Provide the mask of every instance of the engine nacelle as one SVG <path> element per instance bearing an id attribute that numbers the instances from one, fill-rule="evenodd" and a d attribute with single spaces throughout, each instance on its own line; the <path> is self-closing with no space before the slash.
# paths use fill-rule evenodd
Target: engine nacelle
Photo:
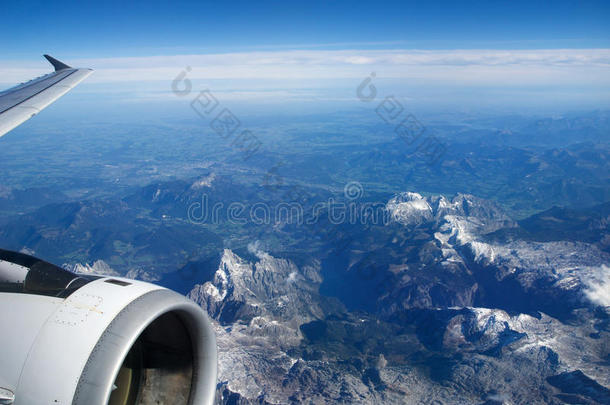
<path id="1" fill-rule="evenodd" d="M 74 405 L 135 405 L 158 404 L 185 405 L 213 404 L 216 387 L 217 353 L 213 327 L 202 309 L 181 295 L 153 284 L 121 278 L 78 275 L 27 255 L 0 250 L 0 404 L 29 405 L 43 404 Z"/>

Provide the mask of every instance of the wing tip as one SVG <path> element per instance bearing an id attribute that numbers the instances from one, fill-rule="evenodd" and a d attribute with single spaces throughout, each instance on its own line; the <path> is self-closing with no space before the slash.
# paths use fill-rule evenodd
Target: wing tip
<path id="1" fill-rule="evenodd" d="M 58 60 L 47 54 L 42 55 L 52 64 L 55 69 L 55 71 L 57 71 L 65 69 L 69 69 L 72 68 L 68 65 Z"/>

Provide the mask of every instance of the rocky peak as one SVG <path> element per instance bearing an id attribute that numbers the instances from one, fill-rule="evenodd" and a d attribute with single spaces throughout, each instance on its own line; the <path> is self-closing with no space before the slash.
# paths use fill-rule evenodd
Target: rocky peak
<path id="1" fill-rule="evenodd" d="M 290 260 L 274 257 L 266 253 L 258 253 L 258 261 L 253 263 L 245 260 L 229 249 L 225 249 L 212 281 L 195 286 L 188 296 L 206 309 L 211 316 L 222 323 L 228 323 L 237 321 L 250 322 L 256 317 L 265 316 L 286 321 L 293 320 L 298 323 L 323 314 L 323 310 L 319 303 L 326 300 L 318 297 L 319 280 L 315 277 L 318 273 L 310 268 L 300 269 Z M 319 266 L 318 262 L 313 262 L 312 267 Z"/>
<path id="2" fill-rule="evenodd" d="M 404 192 L 397 195 L 388 201 L 386 207 L 394 221 L 407 226 L 414 226 L 427 224 L 438 227 L 454 218 L 459 218 L 464 221 L 476 224 L 486 232 L 512 225 L 510 218 L 493 202 L 466 194 L 458 194 L 451 199 L 441 196 L 431 196 L 425 197 L 420 194 L 412 192 Z"/>

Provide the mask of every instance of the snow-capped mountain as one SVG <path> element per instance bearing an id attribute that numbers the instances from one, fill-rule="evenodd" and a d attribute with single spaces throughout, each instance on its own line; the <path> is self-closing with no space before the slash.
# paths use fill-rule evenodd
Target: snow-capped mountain
<path id="1" fill-rule="evenodd" d="M 301 268 L 291 261 L 260 252 L 252 263 L 228 249 L 223 254 L 213 280 L 197 286 L 188 294 L 214 317 L 219 343 L 220 383 L 218 389 L 218 403 L 253 403 L 276 404 L 305 402 L 312 403 L 424 403 L 433 396 L 439 403 L 514 403 L 559 402 L 556 398 L 570 398 L 592 403 L 609 393 L 604 387 L 610 383 L 603 362 L 608 353 L 608 333 L 600 323 L 604 320 L 580 309 L 581 324 L 566 324 L 546 314 L 510 314 L 503 310 L 475 307 L 421 308 L 397 312 L 391 322 L 347 311 L 339 304 L 320 295 L 320 263 L 314 260 L 311 265 Z"/>

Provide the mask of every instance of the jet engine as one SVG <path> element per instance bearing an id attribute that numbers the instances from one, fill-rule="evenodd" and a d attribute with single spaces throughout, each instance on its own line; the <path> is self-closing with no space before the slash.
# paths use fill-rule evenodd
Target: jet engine
<path id="1" fill-rule="evenodd" d="M 152 284 L 123 278 L 76 274 L 44 261 L 25 254 L 0 250 L 0 404 L 29 405 L 142 405 L 155 404 L 188 405 L 213 404 L 216 386 L 217 355 L 214 328 L 202 309 L 179 294 Z"/>

